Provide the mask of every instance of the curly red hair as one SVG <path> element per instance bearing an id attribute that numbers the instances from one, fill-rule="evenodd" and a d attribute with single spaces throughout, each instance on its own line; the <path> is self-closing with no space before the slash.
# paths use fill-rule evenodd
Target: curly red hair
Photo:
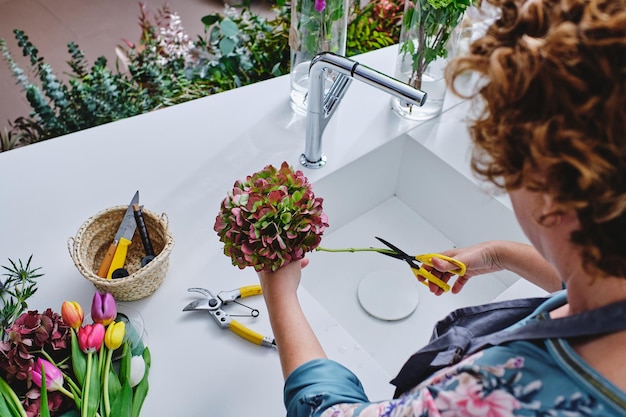
<path id="1" fill-rule="evenodd" d="M 490 27 L 485 36 L 473 43 L 469 54 L 455 59 L 449 65 L 447 75 L 449 85 L 459 95 L 454 83 L 461 81 L 460 76 L 470 71 L 481 76 L 480 88 L 475 95 L 481 102 L 481 114 L 471 122 L 470 131 L 474 144 L 472 166 L 474 171 L 501 188 L 512 190 L 522 187 L 550 194 L 562 211 L 576 210 L 581 226 L 571 237 L 572 242 L 580 246 L 584 265 L 587 271 L 626 278 L 626 0 L 488 0 L 501 10 L 501 15 Z"/>

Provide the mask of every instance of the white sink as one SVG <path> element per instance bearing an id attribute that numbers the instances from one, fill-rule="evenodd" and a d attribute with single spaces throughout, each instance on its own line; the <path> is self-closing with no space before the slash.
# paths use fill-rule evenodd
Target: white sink
<path id="1" fill-rule="evenodd" d="M 330 225 L 322 240 L 322 246 L 328 248 L 369 247 L 384 247 L 374 236 L 380 236 L 411 254 L 437 252 L 457 246 L 463 246 L 489 239 L 524 239 L 510 209 L 438 157 L 409 135 L 404 135 L 387 143 L 335 172 L 314 182 L 314 192 L 323 198 Z M 303 285 L 339 322 L 372 357 L 393 377 L 407 358 L 428 340 L 433 324 L 455 308 L 492 301 L 518 279 L 515 275 L 493 274 L 473 279 L 459 295 L 447 293 L 439 297 L 432 295 L 425 286 L 416 283 L 419 299 L 416 310 L 403 320 L 386 321 L 373 317 L 364 310 L 357 297 L 357 289 L 362 279 L 375 271 L 416 281 L 406 264 L 374 252 L 340 253 L 314 252 L 309 255 L 311 262 L 304 272 Z M 380 303 L 392 305 L 397 298 L 380 299 Z M 341 346 L 336 349 L 354 348 Z"/>

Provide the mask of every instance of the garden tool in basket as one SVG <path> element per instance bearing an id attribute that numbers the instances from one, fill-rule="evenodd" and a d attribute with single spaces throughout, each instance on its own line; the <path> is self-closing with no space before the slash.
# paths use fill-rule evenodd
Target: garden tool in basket
<path id="1" fill-rule="evenodd" d="M 259 313 L 258 310 L 247 306 L 237 301 L 238 299 L 261 294 L 262 290 L 260 285 L 251 285 L 228 291 L 222 291 L 215 295 L 209 290 L 202 288 L 189 288 L 188 292 L 196 292 L 202 294 L 204 297 L 188 304 L 182 311 L 208 311 L 211 316 L 221 328 L 230 330 L 241 337 L 255 344 L 266 347 L 276 347 L 275 339 L 266 337 L 248 328 L 236 320 L 232 319 L 235 315 L 231 315 L 222 309 L 223 306 L 233 303 L 241 305 L 249 309 L 250 313 L 244 316 L 258 317 Z"/>

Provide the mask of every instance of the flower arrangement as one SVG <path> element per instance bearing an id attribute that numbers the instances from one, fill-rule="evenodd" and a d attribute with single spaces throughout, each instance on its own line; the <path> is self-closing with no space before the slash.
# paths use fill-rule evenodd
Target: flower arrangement
<path id="1" fill-rule="evenodd" d="M 402 35 L 400 49 L 400 54 L 412 56 L 412 70 L 408 84 L 418 89 L 422 89 L 422 78 L 429 64 L 439 58 L 446 58 L 448 53 L 446 45 L 452 33 L 461 20 L 466 9 L 476 2 L 475 0 L 406 0 L 402 23 Z"/>
<path id="2" fill-rule="evenodd" d="M 302 44 L 311 57 L 319 52 L 324 51 L 336 52 L 337 39 L 338 33 L 333 29 L 337 22 L 344 21 L 342 25 L 345 29 L 347 22 L 347 11 L 345 6 L 347 2 L 343 0 L 296 0 L 291 4 L 295 6 L 295 10 L 292 10 L 292 23 L 290 37 L 290 44 L 293 50 L 302 50 L 298 45 Z"/>
<path id="3" fill-rule="evenodd" d="M 275 271 L 283 265 L 303 258 L 306 252 L 313 251 L 319 244 L 323 233 L 328 224 L 322 205 L 324 199 L 315 197 L 310 183 L 301 171 L 295 171 L 284 161 L 278 170 L 270 164 L 262 170 L 247 177 L 245 181 L 236 181 L 232 190 L 222 202 L 215 223 L 214 228 L 224 245 L 224 253 L 232 259 L 233 264 L 242 269 L 248 266 L 254 267 L 256 271 L 267 270 Z"/>
<path id="4" fill-rule="evenodd" d="M 114 299 L 111 294 L 95 292 L 91 308 L 92 324 L 85 324 L 83 308 L 75 301 L 65 301 L 62 305 L 60 315 L 48 309 L 42 314 L 32 310 L 21 314 L 7 330 L 6 338 L 0 341 L 0 414 L 4 417 L 64 416 L 99 417 L 138 416 L 148 390 L 148 371 L 150 364 L 150 350 L 133 338 L 134 328 L 121 319 Z M 139 356 L 133 356 L 133 342 L 139 351 Z"/>

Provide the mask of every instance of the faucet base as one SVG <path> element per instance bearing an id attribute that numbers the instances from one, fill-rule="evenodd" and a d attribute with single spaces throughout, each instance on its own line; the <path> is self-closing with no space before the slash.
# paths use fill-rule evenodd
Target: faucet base
<path id="1" fill-rule="evenodd" d="M 302 165 L 307 168 L 313 169 L 317 169 L 322 167 L 326 164 L 327 160 L 326 156 L 323 153 L 318 161 L 310 161 L 306 158 L 305 154 L 301 154 L 299 160 Z"/>

